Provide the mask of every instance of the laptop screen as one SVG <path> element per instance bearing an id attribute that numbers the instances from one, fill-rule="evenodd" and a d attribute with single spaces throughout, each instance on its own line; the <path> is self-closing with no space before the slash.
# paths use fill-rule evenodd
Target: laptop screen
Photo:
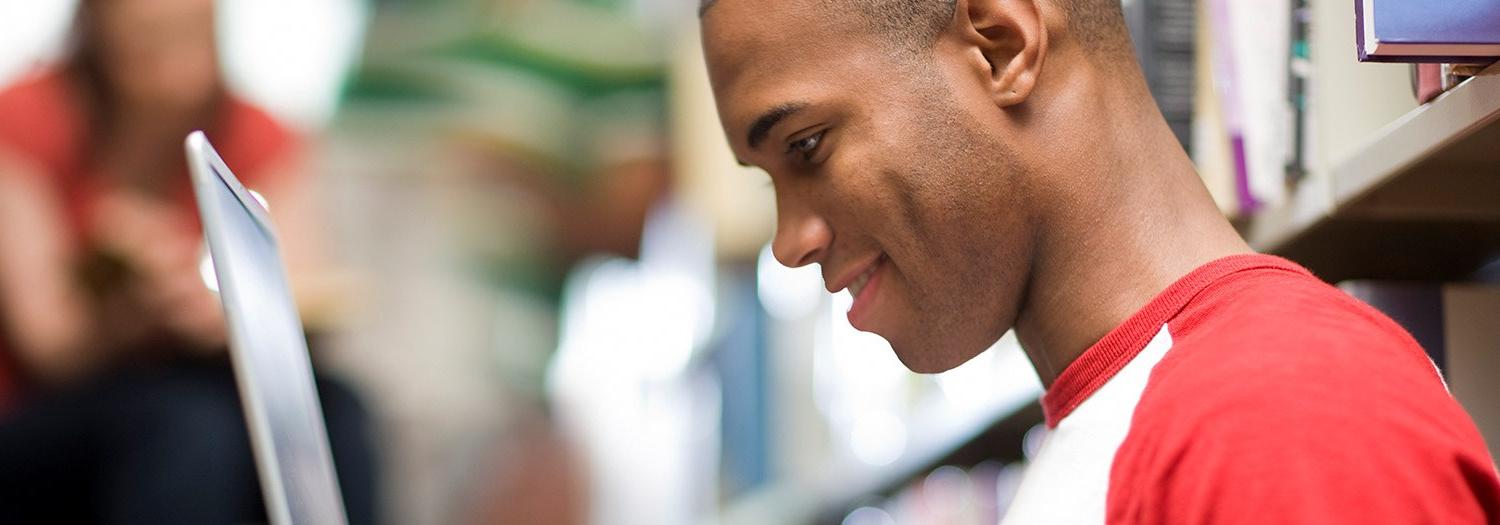
<path id="1" fill-rule="evenodd" d="M 210 165 L 215 174 L 212 193 L 216 205 L 207 209 L 219 212 L 216 218 L 205 217 L 205 228 L 218 228 L 217 241 L 214 265 L 232 340 L 237 379 L 246 410 L 272 522 L 315 523 L 343 523 L 342 505 L 327 443 L 326 433 L 314 384 L 306 342 L 275 240 L 226 184 L 224 175 Z"/>

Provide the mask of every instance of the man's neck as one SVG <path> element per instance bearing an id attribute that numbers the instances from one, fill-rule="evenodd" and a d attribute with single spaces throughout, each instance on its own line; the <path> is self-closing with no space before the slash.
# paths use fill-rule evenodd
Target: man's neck
<path id="1" fill-rule="evenodd" d="M 1153 106 L 1110 126 L 1078 131 L 1089 136 L 1090 151 L 1072 151 L 1064 165 L 1070 170 L 1086 170 L 1089 187 L 1066 192 L 1067 206 L 1054 206 L 1059 212 L 1043 217 L 1037 234 L 1033 272 L 1015 329 L 1021 342 L 1044 384 L 1050 386 L 1057 376 L 1082 353 L 1183 276 L 1202 265 L 1222 257 L 1252 251 L 1225 220 L 1198 178 L 1193 166 Z"/>

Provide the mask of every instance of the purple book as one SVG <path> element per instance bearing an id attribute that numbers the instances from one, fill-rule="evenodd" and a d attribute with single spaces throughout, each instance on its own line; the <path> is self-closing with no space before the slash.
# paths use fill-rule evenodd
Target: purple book
<path id="1" fill-rule="evenodd" d="M 1500 59 L 1500 0 L 1355 0 L 1357 46 L 1359 60 L 1369 62 L 1394 62 L 1489 63 Z"/>
<path id="2" fill-rule="evenodd" d="M 1248 160 L 1245 143 L 1244 118 L 1238 87 L 1238 68 L 1233 50 L 1232 26 L 1229 22 L 1229 0 L 1210 0 L 1208 6 L 1210 28 L 1215 39 L 1213 46 L 1214 56 L 1211 62 L 1215 85 L 1223 105 L 1224 123 L 1228 136 L 1235 181 L 1235 188 L 1238 206 L 1235 214 L 1249 216 L 1260 210 L 1261 203 L 1250 188 Z"/>

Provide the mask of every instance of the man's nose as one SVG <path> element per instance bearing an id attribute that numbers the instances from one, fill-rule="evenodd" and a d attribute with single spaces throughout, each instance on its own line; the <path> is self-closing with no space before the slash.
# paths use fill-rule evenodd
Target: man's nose
<path id="1" fill-rule="evenodd" d="M 777 230 L 773 241 L 772 250 L 777 260 L 786 266 L 795 268 L 822 261 L 833 238 L 832 230 L 822 218 L 814 214 L 797 214 L 779 215 Z"/>

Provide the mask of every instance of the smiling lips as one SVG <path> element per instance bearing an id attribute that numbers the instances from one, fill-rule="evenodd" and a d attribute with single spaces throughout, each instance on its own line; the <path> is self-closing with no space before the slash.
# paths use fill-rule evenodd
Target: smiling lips
<path id="1" fill-rule="evenodd" d="M 853 304 L 847 314 L 850 324 L 858 330 L 869 331 L 868 320 L 874 299 L 878 293 L 878 287 L 887 256 L 882 254 L 872 262 L 861 273 L 851 280 L 847 287 L 854 299 Z"/>
<path id="2" fill-rule="evenodd" d="M 858 299 L 861 293 L 875 273 L 884 261 L 885 257 L 883 254 L 852 281 L 847 288 L 855 299 Z"/>

